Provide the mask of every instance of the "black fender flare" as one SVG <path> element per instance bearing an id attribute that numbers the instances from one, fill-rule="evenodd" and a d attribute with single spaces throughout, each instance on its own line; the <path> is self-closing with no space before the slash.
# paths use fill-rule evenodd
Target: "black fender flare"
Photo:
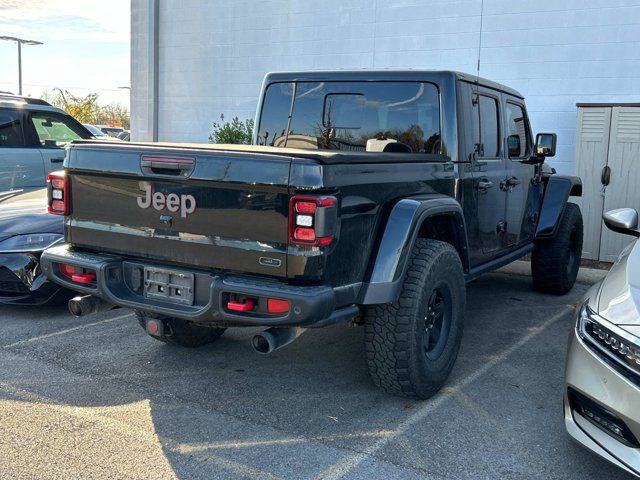
<path id="1" fill-rule="evenodd" d="M 549 177 L 546 183 L 542 205 L 534 239 L 544 239 L 553 238 L 556 233 L 559 219 L 570 196 L 582 196 L 582 183 L 580 178 L 576 176 L 554 175 Z"/>
<path id="2" fill-rule="evenodd" d="M 391 303 L 397 300 L 399 296 L 410 253 L 423 223 L 430 217 L 445 215 L 450 215 L 454 218 L 463 268 L 468 272 L 468 249 L 465 220 L 461 206 L 457 200 L 451 197 L 439 194 L 429 194 L 402 199 L 395 204 L 386 223 L 379 245 L 371 262 L 367 281 L 363 283 L 359 297 L 359 304 L 376 304 Z"/>

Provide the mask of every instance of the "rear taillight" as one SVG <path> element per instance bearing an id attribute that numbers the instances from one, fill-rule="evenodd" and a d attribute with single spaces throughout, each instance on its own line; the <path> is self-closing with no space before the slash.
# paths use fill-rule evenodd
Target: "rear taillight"
<path id="1" fill-rule="evenodd" d="M 337 202 L 335 197 L 327 196 L 293 196 L 290 202 L 290 211 L 289 240 L 291 244 L 295 244 L 309 246 L 325 246 L 330 244 L 334 239 L 337 221 Z"/>
<path id="2" fill-rule="evenodd" d="M 64 171 L 59 171 L 48 174 L 46 178 L 48 199 L 48 212 L 53 214 L 66 215 L 69 213 L 69 197 L 68 180 Z"/>

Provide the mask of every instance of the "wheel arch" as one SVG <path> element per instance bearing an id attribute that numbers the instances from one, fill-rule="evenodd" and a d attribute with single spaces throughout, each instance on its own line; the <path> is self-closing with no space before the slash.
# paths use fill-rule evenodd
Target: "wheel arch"
<path id="1" fill-rule="evenodd" d="M 558 222 L 567 203 L 570 196 L 582 196 L 582 183 L 580 178 L 576 176 L 554 175 L 547 179 L 539 218 L 535 234 L 535 239 L 544 239 L 553 238 L 557 232 Z"/>
<path id="2" fill-rule="evenodd" d="M 406 269 L 409 255 L 417 238 L 424 238 L 440 240 L 452 245 L 459 254 L 465 274 L 469 271 L 468 248 L 465 220 L 461 206 L 454 198 L 439 194 L 426 195 L 402 199 L 395 204 L 390 214 L 375 253 L 370 261 L 367 276 L 360 293 L 359 304 L 378 304 L 394 302 L 398 298 Z"/>

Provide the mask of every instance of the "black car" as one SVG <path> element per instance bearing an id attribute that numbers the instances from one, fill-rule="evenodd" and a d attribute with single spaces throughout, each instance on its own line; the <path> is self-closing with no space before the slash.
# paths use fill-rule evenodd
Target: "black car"
<path id="1" fill-rule="evenodd" d="M 40 270 L 40 255 L 44 249 L 60 241 L 63 237 L 63 222 L 61 217 L 47 213 L 47 200 L 46 189 L 18 190 L 0 193 L 0 303 L 11 304 L 36 305 L 69 299 L 72 294 L 67 290 L 47 280 Z"/>
<path id="2" fill-rule="evenodd" d="M 363 324 L 367 365 L 375 383 L 388 392 L 423 398 L 436 394 L 454 365 L 462 337 L 466 282 L 531 253 L 533 284 L 539 290 L 556 294 L 568 293 L 576 280 L 582 248 L 582 218 L 579 206 L 566 200 L 582 193 L 580 178 L 544 173 L 545 158 L 555 155 L 557 136 L 549 133 L 533 136 L 521 93 L 494 82 L 453 71 L 355 71 L 274 73 L 265 77 L 252 145 L 216 145 L 75 141 L 68 147 L 63 171 L 50 175 L 51 211 L 65 216 L 65 242 L 42 253 L 42 269 L 54 282 L 86 294 L 70 303 L 70 311 L 78 316 L 117 306 L 134 309 L 146 333 L 163 342 L 192 347 L 215 341 L 227 327 L 266 326 L 251 342 L 258 353 L 269 353 L 296 339 L 303 331 L 342 322 Z"/>

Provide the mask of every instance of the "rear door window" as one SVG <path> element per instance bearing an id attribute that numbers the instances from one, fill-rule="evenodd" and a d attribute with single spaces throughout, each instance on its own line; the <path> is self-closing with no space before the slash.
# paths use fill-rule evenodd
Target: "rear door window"
<path id="1" fill-rule="evenodd" d="M 509 102 L 506 105 L 505 114 L 507 137 L 514 136 L 518 137 L 520 147 L 518 154 L 511 154 L 509 158 L 520 158 L 526 156 L 530 146 L 527 121 L 523 106 Z"/>
<path id="2" fill-rule="evenodd" d="M 0 148 L 19 148 L 25 146 L 24 137 L 22 127 L 22 115 L 20 111 L 11 109 L 0 109 Z"/>
<path id="3" fill-rule="evenodd" d="M 284 128 L 277 142 L 278 146 L 313 149 L 372 152 L 423 153 L 440 153 L 440 123 L 439 92 L 434 84 L 422 82 L 299 82 L 294 85 L 294 98 L 290 122 Z M 270 112 L 265 111 L 273 100 L 267 91 L 263 111 L 266 119 Z M 282 108 L 285 102 L 281 95 L 278 105 Z M 262 126 L 259 134 L 264 135 Z"/>
<path id="4" fill-rule="evenodd" d="M 88 134 L 70 119 L 58 114 L 52 114 L 44 112 L 40 112 L 31 114 L 31 120 L 36 131 L 41 146 L 57 148 L 63 147 L 68 143 L 74 140 L 88 137 Z"/>
<path id="5" fill-rule="evenodd" d="M 498 115 L 498 101 L 493 97 L 479 94 L 480 135 L 480 157 L 489 158 L 497 158 L 500 154 L 500 135 Z"/>

